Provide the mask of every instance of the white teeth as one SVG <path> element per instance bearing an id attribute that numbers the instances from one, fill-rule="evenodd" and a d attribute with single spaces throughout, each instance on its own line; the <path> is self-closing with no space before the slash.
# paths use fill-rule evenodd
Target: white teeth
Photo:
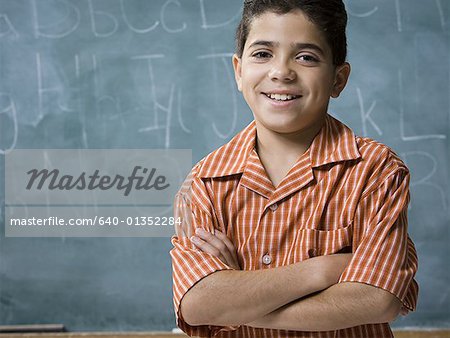
<path id="1" fill-rule="evenodd" d="M 298 96 L 287 94 L 266 94 L 269 98 L 280 101 L 285 101 L 294 99 L 298 97 Z"/>

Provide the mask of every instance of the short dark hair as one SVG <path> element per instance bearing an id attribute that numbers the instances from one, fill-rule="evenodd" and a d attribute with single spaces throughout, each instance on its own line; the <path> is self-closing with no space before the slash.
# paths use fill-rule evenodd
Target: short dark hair
<path id="1" fill-rule="evenodd" d="M 346 61 L 347 51 L 346 31 L 347 17 L 345 6 L 342 0 L 245 0 L 241 20 L 237 28 L 235 37 L 236 43 L 236 53 L 240 59 L 243 53 L 245 43 L 248 37 L 250 26 L 253 20 L 262 14 L 269 11 L 278 14 L 285 14 L 295 10 L 301 10 L 324 34 L 332 52 L 333 61 L 334 65 L 341 65 Z"/>

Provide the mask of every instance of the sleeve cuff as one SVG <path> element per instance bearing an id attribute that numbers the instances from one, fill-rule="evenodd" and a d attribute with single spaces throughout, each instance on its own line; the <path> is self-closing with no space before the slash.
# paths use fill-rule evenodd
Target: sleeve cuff
<path id="1" fill-rule="evenodd" d="M 174 303 L 176 318 L 178 327 L 189 335 L 204 337 L 212 336 L 221 331 L 231 331 L 235 330 L 240 326 L 227 326 L 227 327 L 207 325 L 197 326 L 192 326 L 186 323 L 182 317 L 180 310 L 181 300 L 188 291 L 191 288 L 202 279 L 215 272 L 223 270 L 234 270 L 219 259 L 209 254 L 197 250 L 176 248 L 179 244 L 176 240 L 172 242 L 176 247 L 170 251 L 173 261 L 173 281 Z"/>
<path id="2" fill-rule="evenodd" d="M 401 282 L 399 275 L 386 274 L 375 271 L 371 268 L 367 267 L 362 267 L 358 268 L 347 268 L 341 276 L 338 283 L 351 282 L 359 282 L 379 288 L 389 292 L 398 298 L 401 302 L 403 307 L 411 311 L 415 311 L 417 303 L 418 287 L 417 283 L 413 278 L 409 283 Z M 397 281 L 396 283 L 392 283 L 393 280 Z M 392 281 L 389 284 L 388 281 Z"/>

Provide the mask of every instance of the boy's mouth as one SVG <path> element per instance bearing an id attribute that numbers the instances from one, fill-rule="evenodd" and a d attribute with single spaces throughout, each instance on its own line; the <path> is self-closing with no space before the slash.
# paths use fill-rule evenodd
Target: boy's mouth
<path id="1" fill-rule="evenodd" d="M 284 94 L 262 93 L 270 99 L 271 99 L 275 101 L 290 101 L 301 97 L 300 95 Z"/>

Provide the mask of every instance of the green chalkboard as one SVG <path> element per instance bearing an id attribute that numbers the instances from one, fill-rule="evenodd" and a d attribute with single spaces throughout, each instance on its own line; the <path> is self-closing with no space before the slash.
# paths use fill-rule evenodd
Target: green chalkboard
<path id="1" fill-rule="evenodd" d="M 241 10 L 241 0 L 0 0 L 0 150 L 2 154 L 13 149 L 45 148 L 92 149 L 174 149 L 191 148 L 195 162 L 228 140 L 252 120 L 252 116 L 234 82 L 231 58 L 234 48 L 234 32 Z M 411 204 L 409 212 L 409 232 L 418 249 L 420 269 L 416 277 L 421 288 L 418 311 L 394 323 L 396 327 L 448 327 L 450 323 L 449 229 L 450 39 L 450 0 L 347 0 L 348 16 L 349 61 L 353 67 L 350 82 L 339 99 L 331 103 L 330 113 L 351 127 L 357 134 L 374 138 L 392 147 L 411 169 Z M 172 302 L 170 244 L 169 238 L 5 238 L 2 207 L 0 242 L 0 324 L 63 323 L 68 330 L 169 330 L 175 326 Z M 4 155 L 0 159 L 2 191 L 4 186 Z M 4 206 L 3 191 L 0 198 Z"/>

